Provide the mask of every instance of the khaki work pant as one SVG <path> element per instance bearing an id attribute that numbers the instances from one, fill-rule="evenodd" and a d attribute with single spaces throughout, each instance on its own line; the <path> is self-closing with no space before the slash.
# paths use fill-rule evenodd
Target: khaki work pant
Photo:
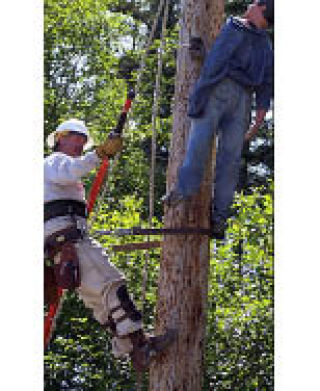
<path id="1" fill-rule="evenodd" d="M 126 283 L 125 277 L 109 260 L 108 256 L 98 242 L 92 239 L 85 233 L 87 228 L 85 219 L 81 218 L 77 218 L 77 223 L 84 233 L 84 237 L 75 244 L 79 260 L 80 268 L 81 285 L 78 289 L 79 296 L 87 307 L 93 310 L 93 315 L 98 322 L 102 325 L 107 323 L 110 310 L 120 305 L 116 292 L 118 288 Z M 120 357 L 132 351 L 132 345 L 130 339 L 124 336 L 142 328 L 142 321 L 134 322 L 131 319 L 127 318 L 117 324 L 117 334 L 122 338 L 112 337 L 112 350 L 115 357 Z M 61 216 L 47 221 L 44 226 L 44 234 L 45 238 L 60 230 L 64 229 L 75 222 L 68 216 Z M 125 313 L 121 310 L 116 312 L 118 319 Z M 58 262 L 57 258 L 54 262 Z"/>

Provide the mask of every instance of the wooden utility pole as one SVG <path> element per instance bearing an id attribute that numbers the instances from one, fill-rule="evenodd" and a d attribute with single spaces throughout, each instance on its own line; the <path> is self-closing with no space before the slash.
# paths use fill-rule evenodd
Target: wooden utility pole
<path id="1" fill-rule="evenodd" d="M 149 391 L 201 391 L 203 376 L 203 356 L 205 345 L 206 312 L 208 291 L 209 242 L 208 236 L 192 235 L 181 235 L 173 236 L 164 237 L 158 288 L 158 296 L 156 320 L 156 332 L 162 332 L 167 327 L 178 328 L 178 340 L 150 367 L 150 376 Z M 182 13 L 180 22 L 181 26 L 179 39 L 180 43 L 177 55 L 177 65 L 173 114 L 173 130 L 170 155 L 167 174 L 167 190 L 171 189 L 176 182 L 177 170 L 182 165 L 190 130 L 190 120 L 187 116 L 187 105 L 189 93 L 199 75 L 201 64 L 198 60 L 191 59 L 187 46 L 191 37 L 201 37 L 208 50 L 222 25 L 224 10 L 224 0 L 181 0 Z M 212 166 L 208 160 L 207 172 L 199 193 L 189 202 L 184 202 L 180 205 L 165 211 L 165 227 L 209 227 L 209 210 L 212 182 Z"/>

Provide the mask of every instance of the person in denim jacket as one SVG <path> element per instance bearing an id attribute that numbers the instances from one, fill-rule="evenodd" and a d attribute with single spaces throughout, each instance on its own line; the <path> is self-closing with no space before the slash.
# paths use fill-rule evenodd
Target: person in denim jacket
<path id="1" fill-rule="evenodd" d="M 204 171 L 212 145 L 213 136 L 217 132 L 219 136 L 216 163 L 216 173 L 214 195 L 214 206 L 211 220 L 212 236 L 217 239 L 223 239 L 227 220 L 238 180 L 241 155 L 244 139 L 248 140 L 256 134 L 260 127 L 269 108 L 273 92 L 273 53 L 266 29 L 273 24 L 273 0 L 258 0 L 250 5 L 242 18 L 238 17 L 231 17 L 227 19 L 205 60 L 200 76 L 189 98 L 188 116 L 191 117 L 191 132 L 184 161 L 178 172 L 178 182 L 172 191 L 164 197 L 164 201 L 169 207 L 173 207 L 182 200 L 186 200 L 198 191 L 203 178 Z M 256 109 L 255 123 L 249 128 L 252 96 L 255 93 Z"/>

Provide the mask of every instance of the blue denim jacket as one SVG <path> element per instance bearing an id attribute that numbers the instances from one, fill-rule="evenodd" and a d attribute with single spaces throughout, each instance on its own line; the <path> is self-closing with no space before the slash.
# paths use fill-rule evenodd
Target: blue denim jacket
<path id="1" fill-rule="evenodd" d="M 273 94 L 273 53 L 270 41 L 265 30 L 252 27 L 247 27 L 238 19 L 234 17 L 230 17 L 223 26 L 208 55 L 201 71 L 200 77 L 196 83 L 193 91 L 190 96 L 188 114 L 191 118 L 200 116 L 205 106 L 212 87 L 224 78 L 230 78 L 246 88 L 250 88 L 255 92 L 257 109 L 268 109 L 270 105 L 270 100 Z"/>

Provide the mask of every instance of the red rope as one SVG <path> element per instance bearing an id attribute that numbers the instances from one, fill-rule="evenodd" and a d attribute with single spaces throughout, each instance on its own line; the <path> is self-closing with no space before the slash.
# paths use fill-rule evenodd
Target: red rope
<path id="1" fill-rule="evenodd" d="M 131 106 L 132 100 L 128 99 L 127 99 L 123 108 L 123 112 L 126 113 L 128 112 Z"/>
<path id="2" fill-rule="evenodd" d="M 108 167 L 108 160 L 107 158 L 102 161 L 99 170 L 91 187 L 91 188 L 88 199 L 87 205 L 88 213 L 92 211 L 94 204 L 98 195 L 102 184 L 106 175 Z"/>
<path id="3" fill-rule="evenodd" d="M 45 318 L 44 323 L 44 347 L 45 349 L 48 345 L 50 341 L 51 337 L 51 333 L 53 329 L 53 325 L 54 321 L 59 305 L 61 298 L 63 294 L 63 290 L 61 287 L 57 287 L 57 298 L 55 302 L 54 303 L 50 303 L 48 312 Z"/>

